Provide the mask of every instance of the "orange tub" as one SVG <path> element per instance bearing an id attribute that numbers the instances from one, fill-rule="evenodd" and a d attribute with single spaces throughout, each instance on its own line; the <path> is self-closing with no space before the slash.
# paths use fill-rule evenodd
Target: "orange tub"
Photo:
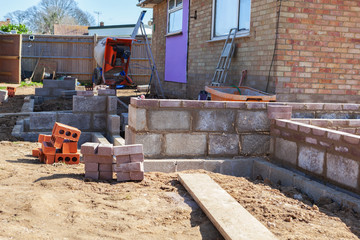
<path id="1" fill-rule="evenodd" d="M 242 101 L 265 102 L 275 102 L 276 100 L 276 95 L 272 95 L 249 87 L 238 87 L 238 89 L 235 87 L 222 87 L 210 86 L 206 86 L 204 90 L 211 94 L 211 100 L 214 101 Z M 241 95 L 239 92 L 240 89 Z"/>

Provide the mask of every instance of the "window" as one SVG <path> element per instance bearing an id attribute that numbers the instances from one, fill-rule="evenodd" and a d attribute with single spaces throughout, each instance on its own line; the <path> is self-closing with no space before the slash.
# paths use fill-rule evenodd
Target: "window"
<path id="1" fill-rule="evenodd" d="M 168 3 L 168 33 L 172 33 L 181 31 L 182 29 L 183 9 L 183 4 L 182 0 L 169 0 Z"/>
<path id="2" fill-rule="evenodd" d="M 251 0 L 214 0 L 213 9 L 214 9 L 213 22 L 213 32 L 212 37 L 219 37 L 224 36 L 228 34 L 231 28 L 238 28 L 240 34 L 244 33 L 248 33 L 250 29 L 250 20 L 251 4 Z"/>

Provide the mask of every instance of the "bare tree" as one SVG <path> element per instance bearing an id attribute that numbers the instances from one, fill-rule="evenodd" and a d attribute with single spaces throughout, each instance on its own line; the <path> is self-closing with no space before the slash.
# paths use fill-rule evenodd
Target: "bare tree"
<path id="1" fill-rule="evenodd" d="M 41 2 L 36 6 L 31 7 L 24 11 L 24 19 L 20 19 L 34 32 L 48 34 L 53 34 L 54 28 L 54 24 L 63 24 L 84 25 L 86 26 L 95 24 L 95 18 L 87 12 L 80 9 L 77 4 L 74 0 L 41 0 Z M 16 11 L 11 13 L 7 15 L 18 16 L 15 18 L 19 19 L 21 15 Z"/>
<path id="2" fill-rule="evenodd" d="M 12 12 L 7 14 L 5 17 L 11 19 L 12 23 L 21 24 L 23 24 L 27 17 L 27 15 L 26 11 L 17 10 L 17 11 Z"/>

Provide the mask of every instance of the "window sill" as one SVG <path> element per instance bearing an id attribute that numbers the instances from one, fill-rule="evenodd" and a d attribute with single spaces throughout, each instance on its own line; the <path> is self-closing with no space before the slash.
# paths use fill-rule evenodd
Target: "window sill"
<path id="1" fill-rule="evenodd" d="M 169 37 L 178 35 L 182 35 L 182 31 L 176 31 L 178 32 L 169 33 L 165 35 L 165 37 Z"/>
<path id="2" fill-rule="evenodd" d="M 210 43 L 211 42 L 223 41 L 227 39 L 227 34 L 226 36 L 216 37 L 215 37 L 210 40 L 206 41 L 206 42 Z M 250 32 L 244 32 L 242 33 L 237 33 L 236 37 L 234 38 L 241 38 L 250 37 Z"/>

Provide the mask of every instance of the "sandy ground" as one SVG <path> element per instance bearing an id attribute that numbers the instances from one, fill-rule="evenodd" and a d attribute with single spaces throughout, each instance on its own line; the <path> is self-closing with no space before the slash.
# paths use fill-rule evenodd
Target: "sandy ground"
<path id="1" fill-rule="evenodd" d="M 84 165 L 70 166 L 61 164 L 49 165 L 41 164 L 28 154 L 39 144 L 15 140 L 9 141 L 0 140 L 0 239 L 223 239 L 219 233 L 187 192 L 177 180 L 177 174 L 147 173 L 144 181 L 123 183 L 111 182 L 94 182 L 84 178 Z M 276 185 L 266 180 L 249 181 L 248 179 L 228 176 L 202 171 L 196 171 L 208 174 L 243 206 L 280 239 L 360 239 L 360 216 L 351 210 L 338 205 L 329 199 L 323 199 L 316 203 L 295 189 Z M 1 105 L 0 112 L 6 112 L 6 106 Z M 7 126 L 1 125 L 0 133 Z M 15 99 L 10 99 L 9 104 Z"/>

